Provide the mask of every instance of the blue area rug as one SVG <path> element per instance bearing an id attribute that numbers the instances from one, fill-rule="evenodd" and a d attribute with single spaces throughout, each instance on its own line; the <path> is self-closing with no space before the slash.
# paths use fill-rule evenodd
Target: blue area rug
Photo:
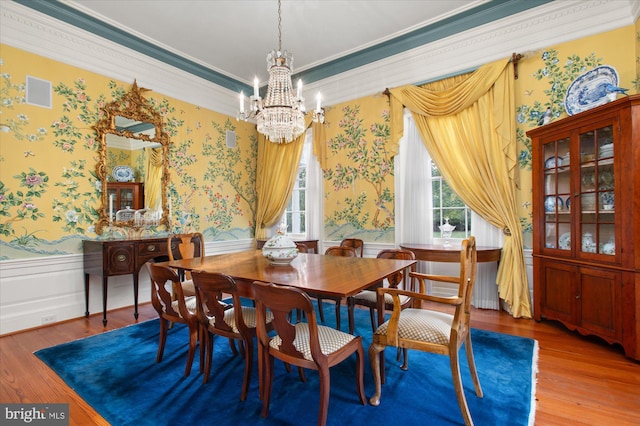
<path id="1" fill-rule="evenodd" d="M 243 371 L 243 361 L 240 356 L 233 357 L 227 339 L 216 338 L 211 377 L 208 384 L 203 385 L 197 354 L 190 377 L 183 377 L 187 350 L 187 329 L 179 324 L 170 330 L 162 363 L 155 363 L 159 334 L 159 320 L 149 320 L 138 324 L 38 351 L 36 355 L 48 365 L 91 406 L 113 425 L 296 425 L 316 425 L 319 396 L 319 380 L 316 372 L 307 370 L 307 383 L 300 382 L 295 367 L 289 374 L 277 360 L 269 418 L 260 417 L 261 403 L 258 397 L 257 354 L 248 397 L 243 403 L 239 400 Z M 328 417 L 328 425 L 452 425 L 463 424 L 452 383 L 448 357 L 409 351 L 409 371 L 400 370 L 394 347 L 386 351 L 387 380 L 383 386 L 380 406 L 361 405 L 357 397 L 355 378 L 355 355 L 331 370 L 331 393 Z M 475 358 L 484 398 L 476 398 L 464 354 L 461 348 L 461 369 L 466 396 L 471 414 L 476 425 L 532 425 L 535 412 L 535 379 L 538 347 L 535 340 L 480 330 L 472 329 Z M 356 309 L 356 334 L 363 335 L 365 356 L 365 392 L 368 398 L 374 394 L 374 385 L 367 353 L 371 338 L 368 311 Z M 332 309 L 326 308 L 327 326 L 333 320 Z M 342 316 L 346 327 L 347 311 L 343 307 Z"/>

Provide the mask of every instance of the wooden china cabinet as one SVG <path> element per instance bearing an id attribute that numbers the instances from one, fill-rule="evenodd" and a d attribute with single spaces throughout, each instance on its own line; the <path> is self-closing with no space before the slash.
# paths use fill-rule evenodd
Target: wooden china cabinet
<path id="1" fill-rule="evenodd" d="M 107 188 L 108 196 L 114 194 L 114 212 L 120 210 L 129 208 L 135 210 L 144 208 L 144 183 L 122 182 L 109 182 Z"/>
<path id="2" fill-rule="evenodd" d="M 533 149 L 533 218 L 534 318 L 560 321 L 568 328 L 585 335 L 595 335 L 612 344 L 620 344 L 628 357 L 640 360 L 640 95 L 632 95 L 529 131 Z"/>

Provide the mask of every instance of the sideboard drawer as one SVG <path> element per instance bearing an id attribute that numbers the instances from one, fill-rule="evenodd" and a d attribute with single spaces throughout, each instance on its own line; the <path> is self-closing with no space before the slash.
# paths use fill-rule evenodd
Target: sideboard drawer
<path id="1" fill-rule="evenodd" d="M 133 248 L 131 245 L 124 245 L 120 246 L 107 246 L 107 254 L 108 270 L 111 275 L 130 274 L 134 272 L 135 260 Z"/>
<path id="2" fill-rule="evenodd" d="M 148 260 L 149 259 L 167 254 L 167 245 L 166 241 L 160 242 L 154 241 L 156 242 L 142 242 L 137 244 L 138 259 L 144 258 Z"/>

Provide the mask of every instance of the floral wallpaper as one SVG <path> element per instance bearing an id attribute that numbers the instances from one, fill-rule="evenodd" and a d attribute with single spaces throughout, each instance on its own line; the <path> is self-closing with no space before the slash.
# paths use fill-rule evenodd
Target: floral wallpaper
<path id="1" fill-rule="evenodd" d="M 633 57 L 636 47 L 622 41 L 633 38 L 638 45 L 638 38 L 633 32 L 633 27 L 625 28 L 550 47 L 536 52 L 529 52 L 519 64 L 519 77 L 516 81 L 516 120 L 517 126 L 516 135 L 519 148 L 519 161 L 521 184 L 517 194 L 520 208 L 520 221 L 525 239 L 525 248 L 531 248 L 532 231 L 531 186 L 532 149 L 531 141 L 526 135 L 527 131 L 538 126 L 543 115 L 549 107 L 551 114 L 551 122 L 568 116 L 565 110 L 564 101 L 567 90 L 572 82 L 581 75 L 601 65 L 608 65 L 615 68 L 619 76 L 619 85 L 629 89 L 629 94 L 640 92 L 640 86 Z"/>
<path id="2" fill-rule="evenodd" d="M 325 205 L 325 240 L 340 240 L 347 237 L 360 238 L 364 241 L 394 243 L 394 170 L 393 159 L 387 148 L 390 134 L 388 102 L 386 96 L 375 96 L 332 107 L 327 113 L 327 135 L 329 155 L 328 168 L 324 171 Z"/>
<path id="3" fill-rule="evenodd" d="M 91 125 L 96 122 L 102 105 L 122 95 L 134 82 L 118 82 L 85 70 L 2 45 L 0 109 L 0 260 L 80 253 L 82 238 L 98 238 L 93 227 L 98 215 L 101 184 L 96 178 L 97 141 Z M 150 91 L 145 94 L 164 118 L 171 138 L 168 195 L 171 201 L 173 230 L 177 232 L 199 230 L 208 242 L 253 238 L 256 203 L 255 187 L 257 154 L 257 139 L 254 125 Z M 388 100 L 381 94 L 376 94 L 326 108 L 326 132 L 328 147 L 328 166 L 324 173 L 324 238 L 331 241 L 353 236 L 369 242 L 394 243 L 394 176 L 393 159 L 388 151 L 389 133 Z M 530 52 L 518 63 L 519 77 L 515 83 L 517 137 L 519 156 L 520 185 L 516 193 L 525 246 L 531 248 L 531 143 L 525 132 L 537 126 L 542 114 L 549 108 L 555 121 L 566 116 L 563 103 L 567 88 L 577 76 L 600 65 L 610 65 L 618 71 L 621 86 L 630 89 L 628 94 L 640 92 L 640 26 L 637 24 Z M 50 81 L 52 85 L 52 109 L 26 104 L 25 83 L 27 75 Z M 237 148 L 226 148 L 226 131 L 236 132 Z M 126 161 L 113 151 L 109 156 L 109 166 Z M 136 166 L 144 163 L 144 159 L 131 159 Z"/>
<path id="4" fill-rule="evenodd" d="M 101 115 L 101 107 L 128 92 L 133 82 L 120 82 L 3 45 L 0 66 L 2 78 L 0 120 L 2 124 L 0 155 L 0 259 L 81 253 L 81 239 L 100 238 L 95 232 L 102 183 L 97 180 L 95 169 L 99 145 L 92 127 Z M 171 138 L 168 195 L 171 199 L 173 232 L 200 230 L 208 240 L 232 240 L 252 237 L 254 233 L 256 149 L 257 141 L 254 125 L 233 120 L 226 116 L 148 91 L 145 96 L 163 117 L 165 129 Z M 52 105 L 50 109 L 27 104 L 25 79 L 28 74 L 52 83 Z M 108 150 L 107 171 L 117 165 L 130 164 L 139 180 L 143 178 L 145 160 L 143 156 L 132 157 L 122 150 Z M 232 149 L 225 146 L 226 130 L 236 132 L 237 147 Z M 166 229 L 153 229 L 157 235 L 166 235 Z"/>

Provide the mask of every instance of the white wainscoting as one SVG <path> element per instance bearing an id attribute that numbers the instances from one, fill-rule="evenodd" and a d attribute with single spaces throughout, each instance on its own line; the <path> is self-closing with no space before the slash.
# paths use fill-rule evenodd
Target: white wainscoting
<path id="1" fill-rule="evenodd" d="M 83 261 L 83 254 L 0 261 L 0 335 L 36 327 L 46 324 L 85 316 L 85 302 Z M 131 275 L 109 277 L 107 304 L 107 310 L 130 306 L 133 317 L 133 281 Z M 209 242 L 205 244 L 205 253 L 210 254 L 228 253 L 251 249 L 255 247 L 254 239 L 225 242 Z M 89 307 L 90 314 L 102 314 L 102 289 L 100 277 L 91 276 Z M 141 268 L 139 284 L 139 303 L 150 302 L 150 284 L 146 268 Z"/>
<path id="2" fill-rule="evenodd" d="M 49 323 L 57 322 L 84 316 L 85 307 L 83 262 L 82 254 L 74 255 L 0 261 L 0 335 L 36 327 Z M 109 277 L 107 310 L 131 306 L 131 313 L 133 317 L 133 282 L 130 275 Z M 210 254 L 230 253 L 255 248 L 255 243 L 252 239 L 227 242 L 209 242 L 205 244 L 205 253 Z M 91 276 L 89 308 L 91 315 L 102 315 L 102 291 L 100 278 Z M 140 272 L 139 291 L 139 303 L 150 302 L 150 285 L 147 272 L 144 267 Z M 364 257 L 375 257 L 380 250 L 394 248 L 394 244 L 365 243 Z M 533 301 L 533 273 L 532 250 L 525 250 L 525 260 L 531 297 Z M 325 241 L 320 243 L 320 252 L 332 245 L 338 245 L 339 242 Z M 438 293 L 443 293 L 442 289 L 432 289 Z"/>

